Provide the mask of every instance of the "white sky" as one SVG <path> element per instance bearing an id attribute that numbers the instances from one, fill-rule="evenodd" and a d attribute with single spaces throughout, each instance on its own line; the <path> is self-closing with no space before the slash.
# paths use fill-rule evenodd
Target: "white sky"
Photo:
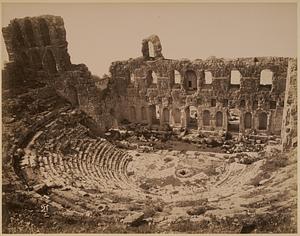
<path id="1" fill-rule="evenodd" d="M 110 63 L 117 60 L 124 60 L 141 56 L 141 45 L 142 39 L 152 34 L 157 34 L 161 41 L 165 58 L 179 59 L 184 58 L 195 59 L 200 58 L 204 59 L 209 56 L 226 57 L 279 56 L 296 57 L 297 51 L 297 8 L 296 3 L 225 3 L 169 4 L 111 4 L 91 3 L 87 4 L 79 3 L 53 3 L 49 4 L 37 3 L 4 3 L 2 7 L 2 25 L 7 26 L 10 20 L 27 16 L 36 16 L 46 14 L 58 15 L 63 17 L 67 34 L 68 47 L 72 63 L 85 63 L 93 74 L 101 76 L 108 71 Z M 5 49 L 4 50 L 4 60 L 8 57 Z"/>

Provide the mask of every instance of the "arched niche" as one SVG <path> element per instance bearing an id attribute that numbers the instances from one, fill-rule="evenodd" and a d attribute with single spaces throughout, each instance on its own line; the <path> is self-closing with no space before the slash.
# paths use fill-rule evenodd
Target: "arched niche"
<path id="1" fill-rule="evenodd" d="M 222 127 L 223 125 L 223 113 L 220 111 L 219 110 L 216 114 L 216 126 L 218 127 Z"/>
<path id="2" fill-rule="evenodd" d="M 175 124 L 180 124 L 181 122 L 181 113 L 179 108 L 175 108 L 173 112 L 173 115 Z"/>
<path id="3" fill-rule="evenodd" d="M 195 71 L 191 70 L 187 70 L 185 74 L 186 79 L 186 83 L 185 83 L 187 91 L 188 90 L 197 90 L 197 76 Z"/>
<path id="4" fill-rule="evenodd" d="M 169 123 L 169 109 L 168 108 L 164 108 L 163 110 L 163 114 L 162 118 L 164 123 Z"/>
<path id="5" fill-rule="evenodd" d="M 203 126 L 209 126 L 210 124 L 210 118 L 211 120 L 210 116 L 210 112 L 208 110 L 204 110 L 203 113 Z"/>
<path id="6" fill-rule="evenodd" d="M 250 112 L 246 112 L 248 113 L 245 113 L 244 120 L 244 125 L 245 129 L 251 129 L 252 127 L 252 114 Z"/>
<path id="7" fill-rule="evenodd" d="M 267 121 L 268 117 L 266 113 L 264 112 L 263 112 L 259 114 L 258 118 L 259 122 L 259 126 L 258 129 L 261 130 L 267 130 Z"/>
<path id="8" fill-rule="evenodd" d="M 193 106 L 189 106 L 186 111 L 187 111 L 188 115 L 188 127 L 191 128 L 197 128 L 198 126 L 198 114 L 197 107 Z"/>

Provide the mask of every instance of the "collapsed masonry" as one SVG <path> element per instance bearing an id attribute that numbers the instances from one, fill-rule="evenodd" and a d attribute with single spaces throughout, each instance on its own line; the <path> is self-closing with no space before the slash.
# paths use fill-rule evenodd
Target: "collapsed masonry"
<path id="1" fill-rule="evenodd" d="M 37 82 L 42 81 L 52 88 L 61 96 L 90 116 L 94 122 L 92 127 L 100 133 L 110 128 L 116 127 L 125 120 L 147 124 L 151 127 L 162 127 L 166 124 L 174 128 L 182 128 L 217 134 L 224 132 L 259 135 L 282 135 L 283 147 L 288 148 L 296 144 L 296 59 L 277 57 L 240 58 L 232 60 L 212 58 L 192 61 L 184 59 L 180 60 L 165 59 L 162 54 L 162 47 L 158 36 L 152 35 L 142 41 L 142 57 L 125 61 L 113 62 L 110 68 L 111 75 L 106 89 L 99 89 L 87 67 L 83 64 L 75 65 L 71 63 L 67 48 L 66 33 L 62 17 L 46 15 L 38 17 L 15 19 L 6 27 L 2 29 L 10 61 L 5 65 L 3 86 L 4 90 L 17 84 L 26 86 L 31 81 Z"/>

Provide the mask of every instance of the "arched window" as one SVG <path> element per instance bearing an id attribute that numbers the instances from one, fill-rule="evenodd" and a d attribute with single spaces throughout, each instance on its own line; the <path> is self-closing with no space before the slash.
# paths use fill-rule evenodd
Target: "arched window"
<path id="1" fill-rule="evenodd" d="M 151 70 L 147 72 L 147 76 L 146 78 L 148 87 L 149 86 L 158 84 L 157 83 L 157 76 L 155 72 Z"/>
<path id="2" fill-rule="evenodd" d="M 232 70 L 231 73 L 230 83 L 233 85 L 240 85 L 241 74 L 240 73 L 238 70 Z"/>
<path id="3" fill-rule="evenodd" d="M 192 70 L 188 70 L 186 73 L 186 86 L 188 90 L 196 90 L 197 88 L 197 78 L 196 73 Z"/>
<path id="4" fill-rule="evenodd" d="M 131 121 L 135 121 L 136 119 L 136 111 L 134 106 L 131 106 L 130 109 L 130 119 Z"/>
<path id="5" fill-rule="evenodd" d="M 250 129 L 252 126 L 252 114 L 250 112 L 246 112 L 248 113 L 245 113 L 244 122 L 245 129 Z"/>
<path id="6" fill-rule="evenodd" d="M 174 83 L 176 84 L 180 84 L 181 82 L 181 77 L 180 73 L 176 70 L 174 70 Z"/>
<path id="7" fill-rule="evenodd" d="M 212 73 L 209 71 L 205 71 L 205 84 L 211 84 L 212 82 Z"/>
<path id="8" fill-rule="evenodd" d="M 147 114 L 146 109 L 147 108 L 143 107 L 141 109 L 141 117 L 143 121 L 147 120 Z"/>
<path id="9" fill-rule="evenodd" d="M 154 46 L 152 42 L 150 41 L 148 41 L 148 47 L 149 53 L 149 57 L 155 57 Z"/>
<path id="10" fill-rule="evenodd" d="M 273 72 L 272 71 L 268 69 L 265 69 L 261 71 L 260 78 L 260 84 L 263 85 L 272 85 Z"/>
<path id="11" fill-rule="evenodd" d="M 24 25 L 25 31 L 30 47 L 32 47 L 36 46 L 35 37 L 34 38 L 34 33 L 31 21 L 28 19 L 27 18 L 24 22 Z"/>
<path id="12" fill-rule="evenodd" d="M 263 112 L 259 114 L 259 130 L 266 130 L 267 128 L 267 114 Z"/>
<path id="13" fill-rule="evenodd" d="M 44 57 L 43 64 L 45 68 L 49 73 L 54 74 L 52 73 L 57 73 L 57 71 L 56 62 L 54 57 L 51 51 L 49 50 L 47 50 L 45 55 Z"/>
<path id="14" fill-rule="evenodd" d="M 206 109 L 203 113 L 203 126 L 209 126 L 210 124 L 210 112 L 207 110 Z"/>
<path id="15" fill-rule="evenodd" d="M 41 36 L 44 46 L 49 45 L 50 45 L 50 39 L 49 30 L 46 20 L 42 18 L 43 19 L 39 19 L 39 27 L 40 31 L 42 38 Z"/>
<path id="16" fill-rule="evenodd" d="M 181 123 L 181 113 L 179 109 L 177 107 L 174 111 L 174 121 L 176 124 Z"/>
<path id="17" fill-rule="evenodd" d="M 216 113 L 216 126 L 218 127 L 222 127 L 223 125 L 223 113 L 219 111 Z"/>
<path id="18" fill-rule="evenodd" d="M 164 108 L 163 111 L 163 122 L 164 122 L 168 123 L 169 121 L 169 112 L 168 108 Z"/>

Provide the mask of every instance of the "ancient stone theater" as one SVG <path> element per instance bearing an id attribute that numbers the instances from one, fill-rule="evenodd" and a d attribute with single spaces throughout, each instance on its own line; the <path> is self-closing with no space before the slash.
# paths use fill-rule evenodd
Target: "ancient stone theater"
<path id="1" fill-rule="evenodd" d="M 222 232 L 237 233 L 249 230 L 253 232 L 285 232 L 296 228 L 296 178 L 297 116 L 296 90 L 297 76 L 297 62 L 295 58 L 277 57 L 256 57 L 228 59 L 212 57 L 192 61 L 187 59 L 166 59 L 163 54 L 163 47 L 157 34 L 141 39 L 141 56 L 137 58 L 112 62 L 107 76 L 95 77 L 84 64 L 71 64 L 63 19 L 58 16 L 45 15 L 12 20 L 2 31 L 9 59 L 2 71 L 3 151 L 3 195 L 4 225 L 7 232 L 15 232 L 22 219 L 24 232 L 55 232 L 55 225 L 70 216 L 77 224 L 71 229 L 66 227 L 65 232 L 81 232 L 78 227 L 92 219 L 95 223 L 87 227 L 85 232 Z M 45 220 L 43 226 L 35 224 L 34 217 Z M 269 222 L 289 222 L 278 228 Z M 47 206 L 43 212 L 31 210 L 38 206 Z M 22 212 L 18 211 L 20 203 Z"/>

